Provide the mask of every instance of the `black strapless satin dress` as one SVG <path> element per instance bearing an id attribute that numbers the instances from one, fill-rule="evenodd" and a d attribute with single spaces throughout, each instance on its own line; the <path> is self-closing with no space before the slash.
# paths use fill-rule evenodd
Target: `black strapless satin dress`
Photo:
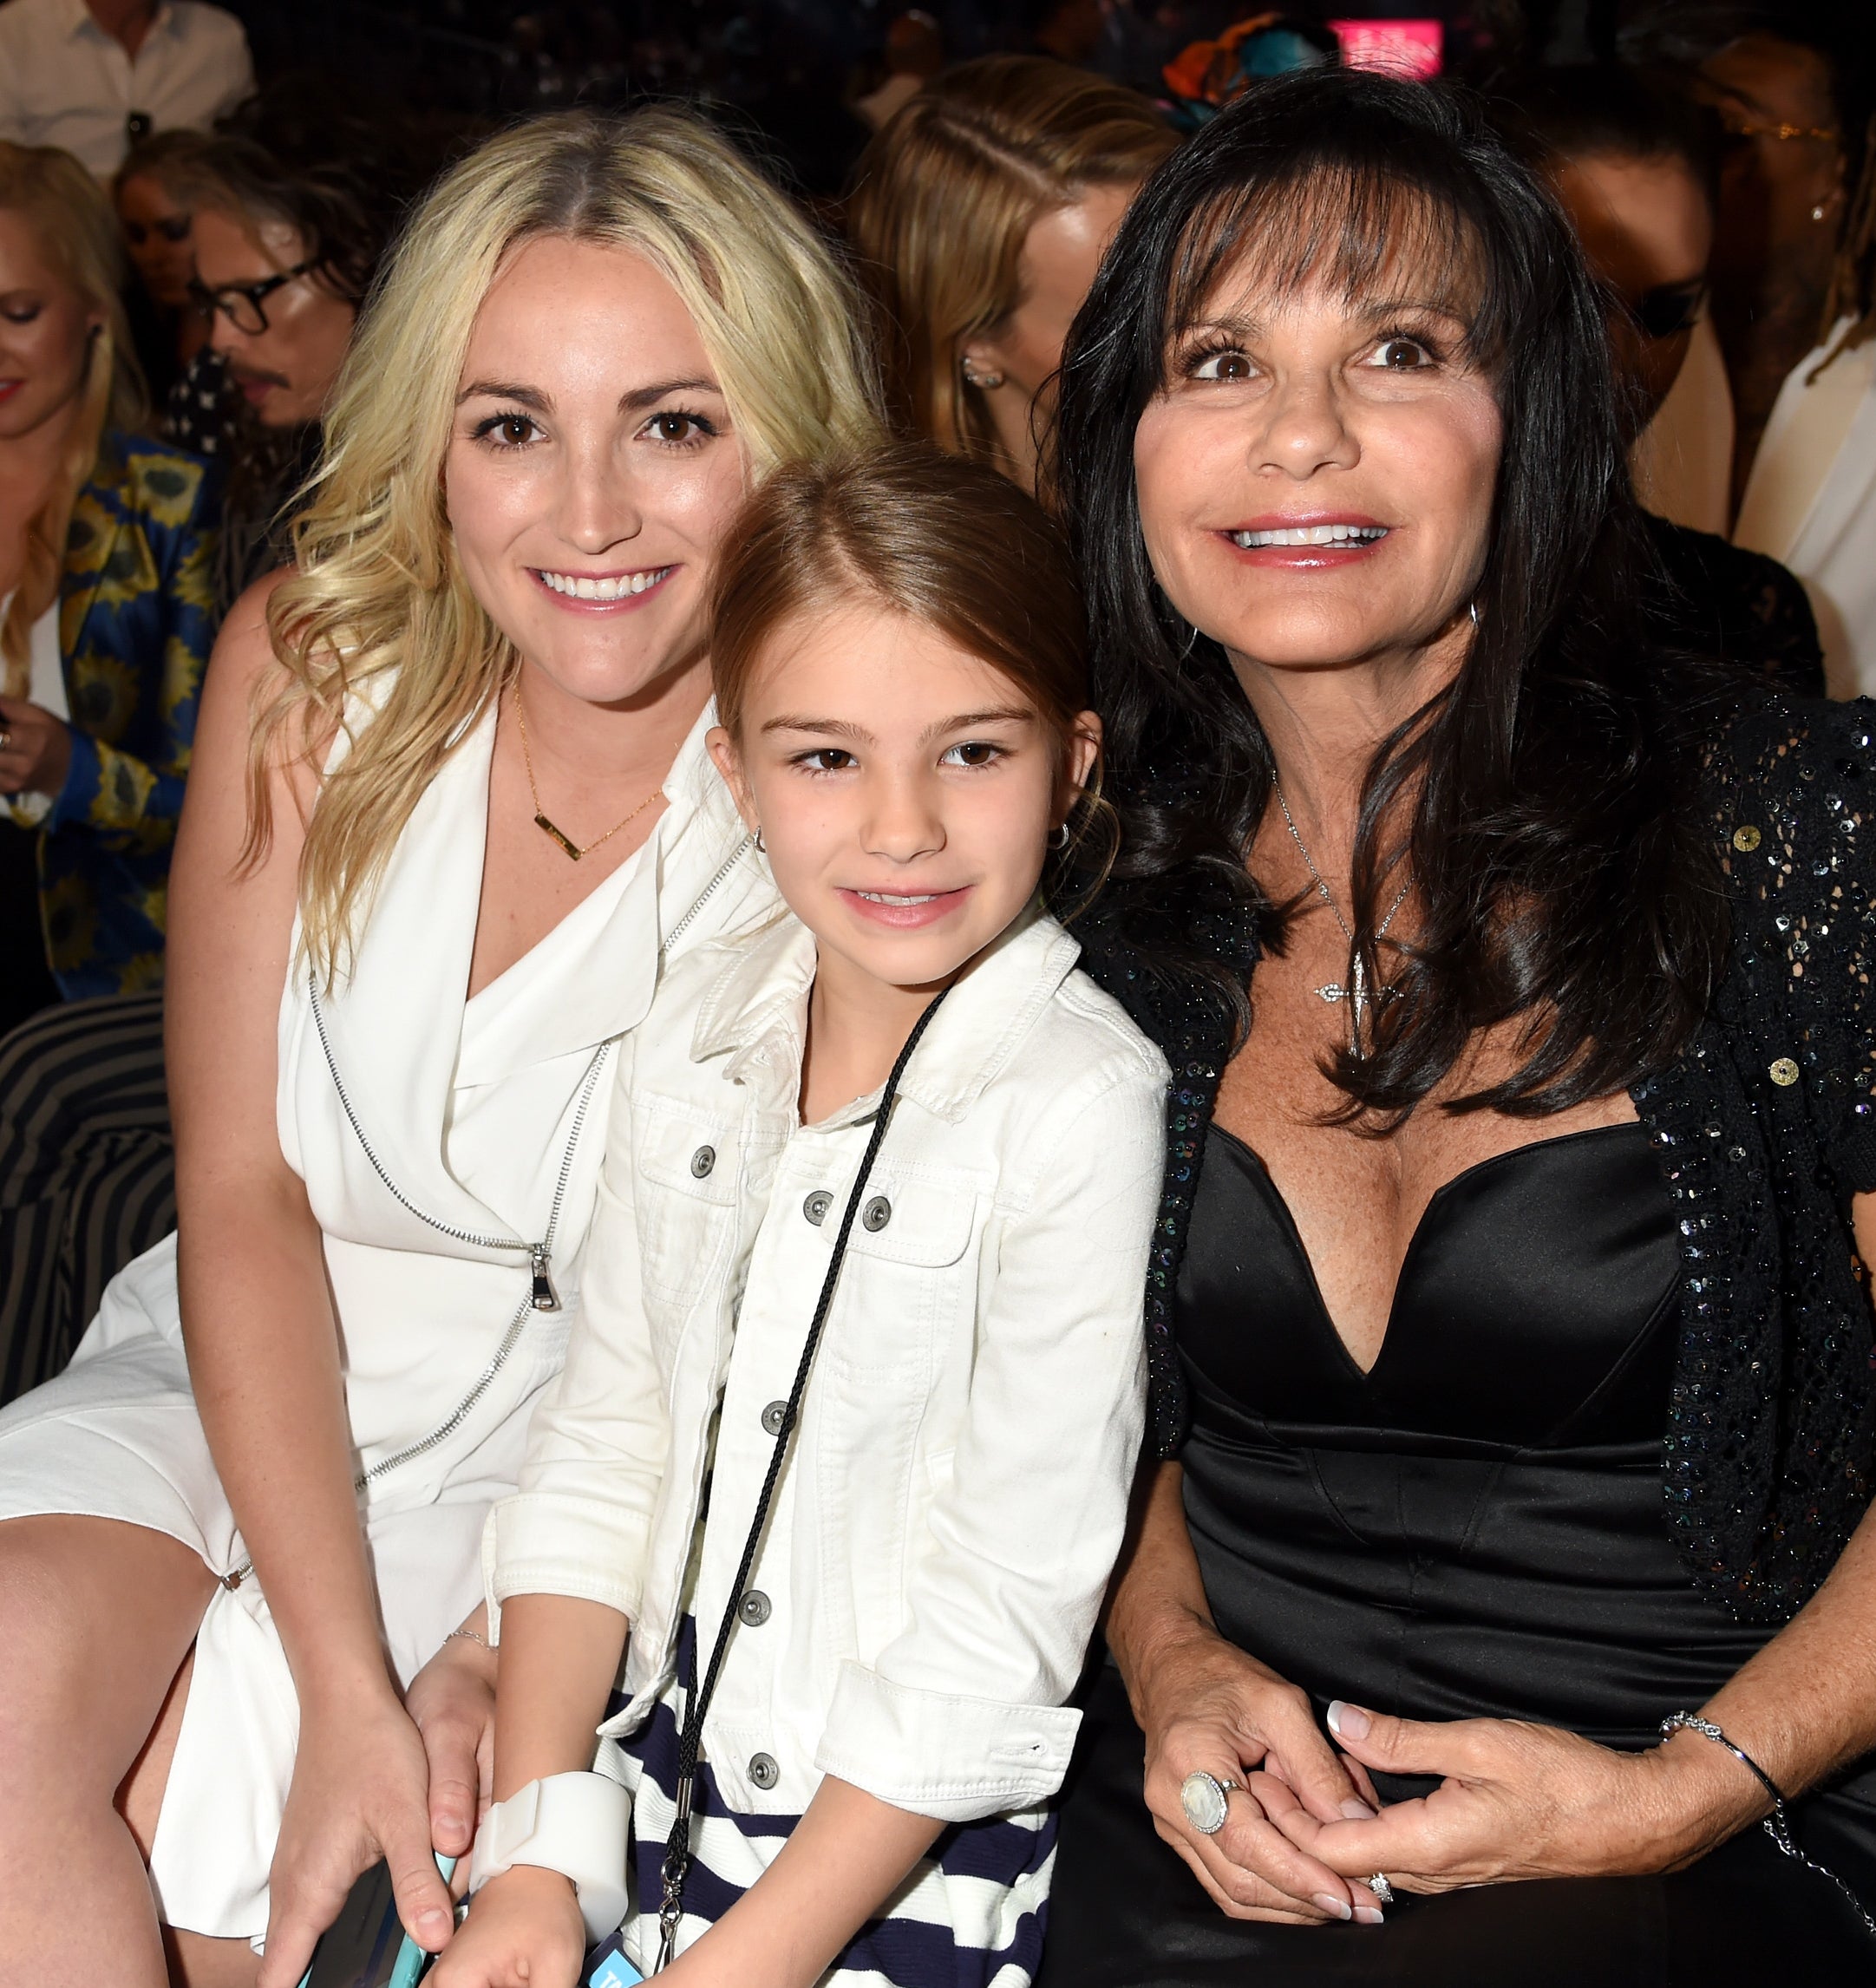
<path id="1" fill-rule="evenodd" d="M 1770 1633 L 1733 1623 L 1696 1592 L 1665 1531 L 1660 1451 L 1677 1331 L 1680 1268 L 1670 1206 L 1642 1127 L 1627 1124 L 1546 1140 L 1471 1167 L 1435 1195 L 1409 1247 L 1376 1367 L 1364 1375 L 1335 1332 L 1290 1212 L 1257 1157 L 1221 1128 L 1212 1128 L 1180 1287 L 1179 1332 L 1194 1417 L 1183 1462 L 1188 1522 L 1219 1631 L 1308 1691 L 1321 1714 L 1333 1697 L 1422 1720 L 1511 1716 L 1558 1724 L 1621 1749 L 1652 1745 L 1666 1713 L 1700 1706 Z M 1755 1828 L 1683 1874 L 1505 1886 L 1397 1904 L 1384 1926 L 1282 1927 L 1227 1920 L 1153 1829 L 1140 1794 L 1144 1747 L 1111 1667 L 1095 1677 L 1064 1806 L 1042 1988 L 1142 1988 L 1145 1984 L 1336 1984 L 1697 1988 L 1790 1978 L 1819 1987 L 1876 1982 L 1876 1942 L 1829 1883 L 1789 1861 Z M 1876 1899 L 1876 1807 L 1856 1783 L 1801 1805 L 1801 1835 L 1810 1853 Z M 1421 1793 L 1432 1783 L 1381 1781 L 1384 1799 Z"/>

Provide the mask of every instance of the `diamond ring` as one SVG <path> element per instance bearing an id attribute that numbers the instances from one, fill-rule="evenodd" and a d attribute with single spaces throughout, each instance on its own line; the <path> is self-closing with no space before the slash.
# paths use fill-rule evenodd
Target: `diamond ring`
<path id="1" fill-rule="evenodd" d="M 1216 1834 L 1222 1828 L 1228 1813 L 1228 1795 L 1243 1785 L 1232 1780 L 1220 1779 L 1201 1769 L 1189 1774 L 1180 1786 L 1180 1803 L 1183 1813 L 1194 1829 L 1209 1837 Z"/>
<path id="2" fill-rule="evenodd" d="M 1384 1874 L 1377 1873 L 1364 1880 L 1382 1906 L 1392 1906 L 1396 1901 L 1396 1895 L 1390 1884 Z"/>

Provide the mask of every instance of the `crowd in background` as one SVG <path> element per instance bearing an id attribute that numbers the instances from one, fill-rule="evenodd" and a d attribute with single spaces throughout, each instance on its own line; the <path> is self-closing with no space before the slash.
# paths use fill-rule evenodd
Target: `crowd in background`
<path id="1" fill-rule="evenodd" d="M 1106 243 L 1145 177 L 1227 101 L 1289 69 L 1402 58 L 1387 25 L 1304 7 L 1242 17 L 1240 0 L 958 0 L 912 10 L 807 0 L 696 0 L 513 10 L 500 0 L 458 0 L 391 15 L 350 6 L 231 14 L 182 0 L 11 0 L 0 9 L 0 1034 L 63 1001 L 112 1000 L 114 1028 L 158 1057 L 166 877 L 212 629 L 245 585 L 289 556 L 292 498 L 317 465 L 323 421 L 376 267 L 417 192 L 502 121 L 577 102 L 613 107 L 679 96 L 716 115 L 845 245 L 871 294 L 887 397 L 900 426 L 1041 488 L 1053 372 Z M 1417 58 L 1488 95 L 1501 128 L 1563 201 L 1602 286 L 1659 569 L 1657 610 L 1676 639 L 1817 692 L 1876 688 L 1876 342 L 1871 342 L 1873 65 L 1850 13 L 1664 0 L 1624 6 L 1481 0 L 1441 21 Z M 49 1339 L 29 1358 L 9 1333 L 9 1388 L 54 1363 L 114 1264 L 171 1219 L 167 1199 L 112 1179 L 113 1239 L 91 1247 Z M 21 1233 L 71 1141 L 44 1128 L 23 1142 L 15 1117 L 0 1140 L 0 1224 L 17 1230 L 0 1318 L 49 1315 L 29 1290 Z M 167 1152 L 159 1069 L 146 1110 L 119 1125 L 134 1175 Z M 24 1096 L 45 1051 L 15 1043 L 0 1079 Z M 124 1048 L 111 1095 L 131 1095 Z"/>

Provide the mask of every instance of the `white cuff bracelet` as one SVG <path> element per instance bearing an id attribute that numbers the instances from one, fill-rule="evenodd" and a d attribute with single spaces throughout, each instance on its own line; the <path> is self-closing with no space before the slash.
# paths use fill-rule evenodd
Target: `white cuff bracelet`
<path id="1" fill-rule="evenodd" d="M 592 1772 L 567 1772 L 532 1782 L 488 1811 L 478 1833 L 471 1860 L 470 1894 L 519 1863 L 558 1871 L 573 1883 L 590 1946 L 604 1939 L 621 1924 L 628 1906 L 625 1872 L 631 1801 L 625 1788 L 605 1775 Z"/>

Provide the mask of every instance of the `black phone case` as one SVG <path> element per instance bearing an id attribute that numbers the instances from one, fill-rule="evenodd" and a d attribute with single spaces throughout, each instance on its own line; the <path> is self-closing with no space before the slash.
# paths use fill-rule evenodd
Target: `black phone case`
<path id="1" fill-rule="evenodd" d="M 388 1988 L 402 1939 L 388 1864 L 381 1862 L 364 1872 L 356 1882 L 336 1920 L 319 1941 L 304 1988 Z"/>

